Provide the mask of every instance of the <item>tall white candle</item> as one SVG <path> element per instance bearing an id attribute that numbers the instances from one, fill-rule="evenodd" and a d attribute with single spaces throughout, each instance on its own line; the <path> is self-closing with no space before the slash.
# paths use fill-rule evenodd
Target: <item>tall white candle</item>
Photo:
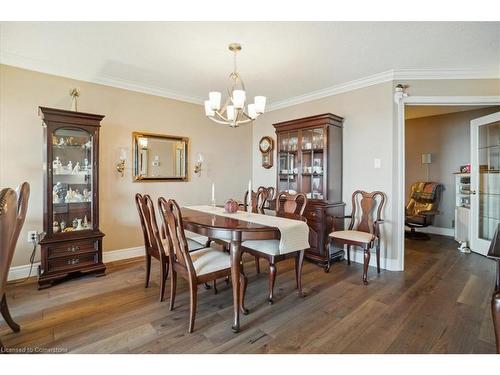
<path id="1" fill-rule="evenodd" d="M 216 184 L 212 183 L 212 202 L 215 201 L 215 185 Z"/>
<path id="2" fill-rule="evenodd" d="M 248 185 L 248 198 L 249 210 L 252 211 L 252 183 L 250 178 Z"/>

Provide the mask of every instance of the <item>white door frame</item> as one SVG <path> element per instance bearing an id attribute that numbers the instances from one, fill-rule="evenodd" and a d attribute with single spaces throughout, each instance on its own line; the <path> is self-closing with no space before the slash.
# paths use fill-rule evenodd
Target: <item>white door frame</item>
<path id="1" fill-rule="evenodd" d="M 405 204 L 405 105 L 439 105 L 443 106 L 464 105 L 500 105 L 500 96 L 413 96 L 396 95 L 395 99 L 397 103 L 397 147 L 396 154 L 397 160 L 396 193 L 396 220 L 395 241 L 393 243 L 398 251 L 398 257 L 397 262 L 398 266 L 398 270 L 404 271 L 404 250 L 405 212 L 404 208 Z"/>
<path id="2" fill-rule="evenodd" d="M 471 195 L 471 210 L 470 242 L 469 246 L 472 251 L 486 256 L 491 242 L 491 241 L 479 237 L 479 224 L 477 219 L 479 218 L 479 210 L 480 176 L 478 168 L 475 167 L 479 165 L 479 127 L 500 121 L 500 112 L 490 114 L 472 120 L 470 124 L 471 132 L 471 190 L 475 190 L 477 194 Z"/>

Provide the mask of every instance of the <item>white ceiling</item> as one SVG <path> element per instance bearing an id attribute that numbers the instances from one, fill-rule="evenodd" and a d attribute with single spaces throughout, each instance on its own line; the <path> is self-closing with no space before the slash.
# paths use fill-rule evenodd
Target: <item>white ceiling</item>
<path id="1" fill-rule="evenodd" d="M 232 56 L 226 46 L 231 42 L 240 42 L 244 47 L 239 56 L 239 70 L 245 82 L 249 95 L 265 95 L 271 103 L 285 102 L 292 98 L 340 86 L 346 83 L 391 70 L 409 70 L 432 75 L 457 71 L 483 76 L 500 76 L 500 22 L 245 22 L 235 23 L 213 22 L 45 22 L 41 23 L 1 22 L 0 27 L 0 63 L 88 81 L 103 83 L 199 103 L 206 97 L 209 90 L 225 90 L 232 67 Z"/>

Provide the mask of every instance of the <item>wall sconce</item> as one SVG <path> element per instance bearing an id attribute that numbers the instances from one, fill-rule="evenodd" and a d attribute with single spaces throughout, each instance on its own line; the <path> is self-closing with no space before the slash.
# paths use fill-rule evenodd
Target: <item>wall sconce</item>
<path id="1" fill-rule="evenodd" d="M 124 177 L 125 166 L 127 157 L 127 152 L 125 148 L 121 148 L 120 150 L 120 154 L 119 161 L 116 165 L 116 169 L 121 175 L 121 177 Z"/>
<path id="2" fill-rule="evenodd" d="M 204 159 L 202 154 L 200 153 L 198 153 L 194 167 L 194 173 L 198 175 L 199 178 L 201 176 L 202 166 Z"/>

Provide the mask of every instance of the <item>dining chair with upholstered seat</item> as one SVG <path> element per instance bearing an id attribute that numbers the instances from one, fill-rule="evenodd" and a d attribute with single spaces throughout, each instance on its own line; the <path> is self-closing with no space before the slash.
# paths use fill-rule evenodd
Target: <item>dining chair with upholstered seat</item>
<path id="1" fill-rule="evenodd" d="M 347 245 L 347 262 L 350 266 L 350 253 L 351 247 L 356 246 L 361 247 L 364 252 L 363 284 L 368 284 L 367 275 L 370 258 L 370 252 L 374 247 L 376 251 L 377 269 L 377 273 L 380 273 L 380 242 L 381 238 L 379 225 L 383 223 L 381 216 L 385 201 L 385 194 L 379 191 L 369 192 L 358 190 L 352 194 L 352 214 L 340 217 L 334 217 L 337 219 L 350 218 L 350 223 L 347 230 L 335 231 L 335 227 L 329 236 L 332 241 L 340 245 Z M 373 215 L 376 215 L 374 220 Z"/>
<path id="2" fill-rule="evenodd" d="M 9 271 L 15 250 L 18 238 L 25 220 L 27 211 L 30 192 L 30 187 L 28 183 L 24 182 L 15 190 L 8 188 L 0 190 L 0 294 L 1 298 L 0 305 L 0 312 L 8 326 L 15 332 L 20 331 L 20 327 L 13 319 L 10 314 L 5 293 Z M 0 339 L 0 354 L 4 347 Z"/>
<path id="3" fill-rule="evenodd" d="M 166 241 L 165 228 L 162 226 L 159 232 L 155 213 L 154 204 L 150 196 L 137 193 L 135 197 L 136 206 L 138 211 L 144 239 L 146 260 L 146 270 L 145 287 L 147 288 L 149 285 L 152 257 L 156 259 L 160 262 L 160 302 L 163 301 L 166 281 L 168 274 L 169 261 L 167 252 L 165 250 Z M 189 251 L 194 251 L 203 248 L 203 245 L 193 240 L 187 239 Z"/>
<path id="4" fill-rule="evenodd" d="M 252 212 L 257 213 L 261 213 L 265 207 L 268 196 L 267 188 L 261 186 L 255 191 L 251 191 L 251 200 Z M 243 207 L 247 212 L 250 205 L 250 198 L 249 200 L 250 192 L 246 191 L 244 195 Z"/>
<path id="5" fill-rule="evenodd" d="M 194 252 L 190 252 L 188 246 L 184 230 L 181 211 L 176 201 L 172 199 L 168 200 L 159 197 L 158 204 L 164 225 L 166 229 L 168 245 L 169 258 L 171 270 L 171 285 L 170 310 L 173 310 L 175 302 L 177 279 L 178 274 L 188 281 L 190 293 L 190 308 L 189 333 L 193 332 L 197 305 L 197 289 L 198 285 L 221 278 L 227 277 L 231 275 L 231 265 L 230 256 L 225 252 L 209 247 L 198 250 Z M 241 311 L 245 314 L 249 313 L 244 307 L 244 295 L 246 290 L 247 280 L 243 273 L 240 276 L 241 289 L 239 298 Z"/>
<path id="6" fill-rule="evenodd" d="M 242 250 L 255 256 L 258 273 L 259 271 L 259 258 L 265 258 L 269 263 L 269 291 L 268 302 L 272 304 L 274 299 L 274 288 L 277 272 L 276 263 L 295 256 L 296 283 L 299 291 L 299 295 L 303 295 L 302 291 L 301 274 L 305 249 L 295 252 L 284 254 L 280 254 L 279 249 L 279 240 L 254 240 L 250 241 L 246 241 L 242 243 Z M 281 192 L 276 199 L 276 212 L 277 216 L 293 217 L 296 219 L 305 220 L 302 216 L 306 207 L 308 200 L 305 194 L 301 193 L 293 194 L 286 192 Z"/>
<path id="7" fill-rule="evenodd" d="M 266 200 L 263 207 L 269 209 L 274 208 L 273 203 L 273 202 L 275 199 L 275 188 L 271 186 L 271 187 L 260 186 L 258 189 L 258 191 L 263 190 L 265 190 L 267 194 Z"/>

